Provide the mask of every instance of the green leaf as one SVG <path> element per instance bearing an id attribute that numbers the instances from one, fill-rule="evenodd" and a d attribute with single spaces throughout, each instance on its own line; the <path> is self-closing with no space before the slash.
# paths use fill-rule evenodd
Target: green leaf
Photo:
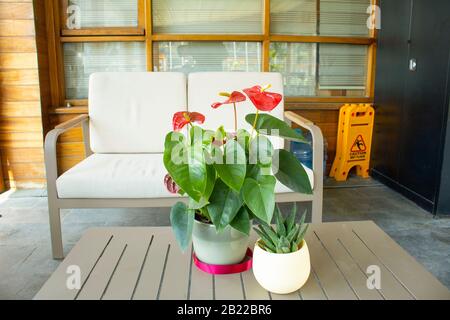
<path id="1" fill-rule="evenodd" d="M 270 253 L 276 253 L 276 250 L 273 250 L 266 246 L 263 248 L 263 249 Z"/>
<path id="2" fill-rule="evenodd" d="M 169 148 L 173 148 L 174 145 L 179 144 L 184 144 L 186 143 L 186 139 L 184 135 L 182 133 L 174 131 L 175 132 L 170 132 L 166 135 L 165 142 L 165 149 Z"/>
<path id="3" fill-rule="evenodd" d="M 269 237 L 263 232 L 262 231 L 257 229 L 258 228 L 254 228 L 255 232 L 258 234 L 262 241 L 263 242 L 266 244 L 268 243 L 268 244 L 272 245 L 272 244 Z"/>
<path id="4" fill-rule="evenodd" d="M 220 127 L 216 130 L 214 138 L 218 141 L 222 141 L 226 138 L 227 134 L 223 126 Z"/>
<path id="5" fill-rule="evenodd" d="M 304 238 L 309 227 L 309 225 L 307 224 L 305 224 L 302 229 L 299 233 L 297 238 L 295 242 L 296 242 L 298 248 L 299 244 L 300 245 Z"/>
<path id="6" fill-rule="evenodd" d="M 279 119 L 268 114 L 259 114 L 256 124 L 256 130 L 260 133 L 265 135 L 274 136 L 278 136 L 290 140 L 307 143 L 302 134 L 299 133 L 293 129 L 285 122 Z M 256 114 L 248 114 L 246 117 L 246 122 L 253 126 L 255 120 Z"/>
<path id="7" fill-rule="evenodd" d="M 304 223 L 306 219 L 307 211 L 305 210 L 300 220 L 299 225 L 302 226 L 303 226 Z"/>
<path id="8" fill-rule="evenodd" d="M 198 190 L 203 194 L 206 188 L 207 175 L 207 171 L 203 149 L 193 146 L 192 146 L 187 149 L 189 172 L 189 178 L 190 182 L 196 190 Z"/>
<path id="9" fill-rule="evenodd" d="M 254 164 L 251 164 L 247 165 L 247 171 L 246 175 L 248 178 L 252 178 L 256 180 L 258 180 L 261 175 L 261 169 L 258 165 Z"/>
<path id="10" fill-rule="evenodd" d="M 274 155 L 274 150 L 271 142 L 268 138 L 264 136 L 258 135 L 250 141 L 249 150 L 249 164 L 256 164 L 262 167 L 270 167 L 272 163 L 273 153 Z"/>
<path id="11" fill-rule="evenodd" d="M 246 172 L 246 157 L 244 149 L 234 140 L 229 140 L 224 147 L 225 152 L 222 163 L 215 163 L 214 167 L 216 170 L 218 175 L 222 180 L 225 183 L 231 188 L 239 192 L 242 187 L 245 178 Z"/>
<path id="12" fill-rule="evenodd" d="M 171 210 L 170 217 L 172 228 L 175 234 L 176 239 L 182 250 L 182 251 L 186 251 L 190 243 L 192 237 L 192 233 L 195 216 L 195 210 L 189 210 L 184 203 L 179 202 L 173 206 Z"/>
<path id="13" fill-rule="evenodd" d="M 295 156 L 289 152 L 281 149 L 276 152 L 275 157 L 278 153 L 278 160 L 274 158 L 273 165 L 273 171 L 276 177 L 281 183 L 289 188 L 295 192 L 307 194 L 312 194 L 312 188 L 307 174 L 303 166 Z"/>
<path id="14" fill-rule="evenodd" d="M 215 184 L 216 178 L 216 172 L 213 166 L 212 165 L 208 165 L 206 166 L 207 170 L 207 178 L 205 190 L 200 200 L 196 201 L 190 197 L 189 202 L 189 208 L 192 209 L 197 210 L 202 208 L 206 206 L 210 203 L 209 198 L 213 190 Z"/>
<path id="15" fill-rule="evenodd" d="M 192 126 L 189 132 L 191 145 L 197 144 L 207 146 L 211 144 L 215 135 L 215 132 L 210 130 L 206 130 L 198 126 Z"/>
<path id="16" fill-rule="evenodd" d="M 207 179 L 205 189 L 203 196 L 204 198 L 209 199 L 210 195 L 211 195 L 214 188 L 217 176 L 213 165 L 208 165 L 206 166 L 207 172 Z"/>
<path id="17" fill-rule="evenodd" d="M 275 194 L 274 192 L 276 180 L 273 176 L 262 176 L 257 180 L 250 178 L 245 179 L 241 192 L 245 203 L 252 212 L 260 219 L 268 224 L 271 222 L 274 210 L 275 204 Z"/>
<path id="18" fill-rule="evenodd" d="M 208 205 L 209 203 L 209 202 L 206 198 L 202 197 L 199 202 L 194 200 L 195 199 L 189 198 L 189 209 L 196 210 L 198 210 Z"/>
<path id="19" fill-rule="evenodd" d="M 259 244 L 263 246 L 266 251 L 274 253 L 276 252 L 276 247 L 272 244 L 269 242 L 264 241 L 266 240 L 261 239 L 260 241 L 259 239 Z"/>
<path id="20" fill-rule="evenodd" d="M 279 239 L 279 240 L 276 247 L 278 253 L 288 253 L 290 252 L 290 248 L 291 246 L 288 240 L 283 236 L 282 235 Z"/>
<path id="21" fill-rule="evenodd" d="M 205 190 L 207 179 L 207 171 L 204 154 L 201 146 L 186 146 L 184 139 L 177 140 L 179 136 L 173 132 L 167 135 L 165 144 L 164 157 L 164 164 L 171 177 L 180 188 L 196 201 L 200 201 Z"/>
<path id="22" fill-rule="evenodd" d="M 232 222 L 242 206 L 243 202 L 240 195 L 227 186 L 221 179 L 217 180 L 213 191 L 210 197 L 210 203 L 207 208 L 210 216 L 216 228 L 219 232 L 221 231 Z"/>
<path id="23" fill-rule="evenodd" d="M 269 244 L 274 246 L 274 244 L 271 239 L 271 238 L 264 230 L 261 226 L 262 225 L 258 225 L 259 229 L 255 228 L 253 228 L 264 242 L 269 243 Z"/>
<path id="24" fill-rule="evenodd" d="M 286 238 L 290 243 L 297 239 L 298 235 L 298 234 L 300 231 L 300 226 L 296 225 L 297 226 L 294 226 L 287 236 Z"/>
<path id="25" fill-rule="evenodd" d="M 263 225 L 259 225 L 260 229 L 261 230 L 267 235 L 272 243 L 276 246 L 279 240 L 278 236 L 277 235 L 273 229 L 272 227 Z"/>
<path id="26" fill-rule="evenodd" d="M 249 132 L 243 129 L 239 129 L 237 132 L 237 140 L 238 142 L 244 150 L 248 150 L 249 146 L 249 143 L 251 136 Z"/>
<path id="27" fill-rule="evenodd" d="M 275 214 L 275 218 L 277 229 L 277 234 L 280 236 L 286 236 L 286 230 L 282 216 L 278 206 L 275 206 L 275 211 L 274 209 Z"/>
<path id="28" fill-rule="evenodd" d="M 233 228 L 243 233 L 248 235 L 250 234 L 251 224 L 248 212 L 245 206 L 242 206 L 235 217 L 230 224 Z"/>
<path id="29" fill-rule="evenodd" d="M 260 241 L 256 244 L 258 245 L 264 250 L 271 253 L 276 253 L 276 248 L 274 246 L 270 245 L 269 245 L 262 240 L 258 240 Z"/>
<path id="30" fill-rule="evenodd" d="M 294 203 L 290 214 L 287 218 L 285 222 L 285 226 L 286 226 L 287 233 L 290 233 L 295 224 L 295 219 L 297 211 L 297 205 L 295 201 Z"/>

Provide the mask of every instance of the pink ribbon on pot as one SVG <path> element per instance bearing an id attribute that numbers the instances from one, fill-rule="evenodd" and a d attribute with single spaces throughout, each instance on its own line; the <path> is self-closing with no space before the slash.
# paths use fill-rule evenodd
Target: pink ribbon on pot
<path id="1" fill-rule="evenodd" d="M 193 259 L 196 266 L 201 270 L 207 273 L 215 275 L 232 274 L 241 273 L 252 269 L 253 253 L 251 249 L 247 249 L 246 256 L 243 262 L 238 264 L 226 265 L 218 265 L 208 264 L 203 262 L 199 260 L 193 252 Z"/>

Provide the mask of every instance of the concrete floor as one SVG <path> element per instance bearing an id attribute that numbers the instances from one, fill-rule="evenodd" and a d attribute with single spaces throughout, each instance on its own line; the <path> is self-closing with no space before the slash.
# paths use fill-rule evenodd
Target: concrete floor
<path id="1" fill-rule="evenodd" d="M 450 219 L 434 219 L 431 215 L 397 193 L 375 182 L 351 179 L 344 189 L 330 182 L 324 192 L 324 221 L 367 220 L 373 220 L 450 289 Z M 50 251 L 46 191 L 38 190 L 9 192 L 0 196 L 0 299 L 31 299 L 59 264 L 51 258 Z M 63 228 L 65 251 L 69 251 L 88 228 L 98 226 L 154 226 L 169 225 L 168 209 L 77 209 L 63 211 Z M 290 204 L 281 205 L 282 211 L 288 211 Z"/>

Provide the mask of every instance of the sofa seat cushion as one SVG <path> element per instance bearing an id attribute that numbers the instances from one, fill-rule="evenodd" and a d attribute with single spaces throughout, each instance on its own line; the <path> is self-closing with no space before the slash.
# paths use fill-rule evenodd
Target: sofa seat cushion
<path id="1" fill-rule="evenodd" d="M 120 198 L 124 199 L 137 198 L 158 198 L 177 197 L 178 195 L 171 194 L 167 191 L 163 181 L 167 172 L 163 164 L 163 154 L 94 154 L 84 160 L 66 172 L 58 178 L 56 183 L 59 198 Z"/>
<path id="2" fill-rule="evenodd" d="M 102 199 L 110 199 L 114 198 L 123 199 L 154 198 L 180 197 L 179 195 L 175 195 L 168 192 L 163 182 L 164 178 L 167 173 L 163 163 L 163 154 L 94 154 L 84 160 L 66 172 L 56 180 L 58 197 L 64 199 L 81 199 L 85 198 Z M 277 181 L 275 189 L 276 193 L 288 193 L 293 192 L 288 188 Z M 314 185 L 313 171 L 305 167 L 312 186 Z"/>

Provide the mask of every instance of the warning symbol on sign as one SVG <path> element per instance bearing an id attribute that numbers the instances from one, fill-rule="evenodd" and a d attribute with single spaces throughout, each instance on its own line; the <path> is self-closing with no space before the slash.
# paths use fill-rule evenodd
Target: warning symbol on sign
<path id="1" fill-rule="evenodd" d="M 358 136 L 352 146 L 351 151 L 352 152 L 365 152 L 367 148 L 363 138 L 362 135 L 358 135 Z"/>

